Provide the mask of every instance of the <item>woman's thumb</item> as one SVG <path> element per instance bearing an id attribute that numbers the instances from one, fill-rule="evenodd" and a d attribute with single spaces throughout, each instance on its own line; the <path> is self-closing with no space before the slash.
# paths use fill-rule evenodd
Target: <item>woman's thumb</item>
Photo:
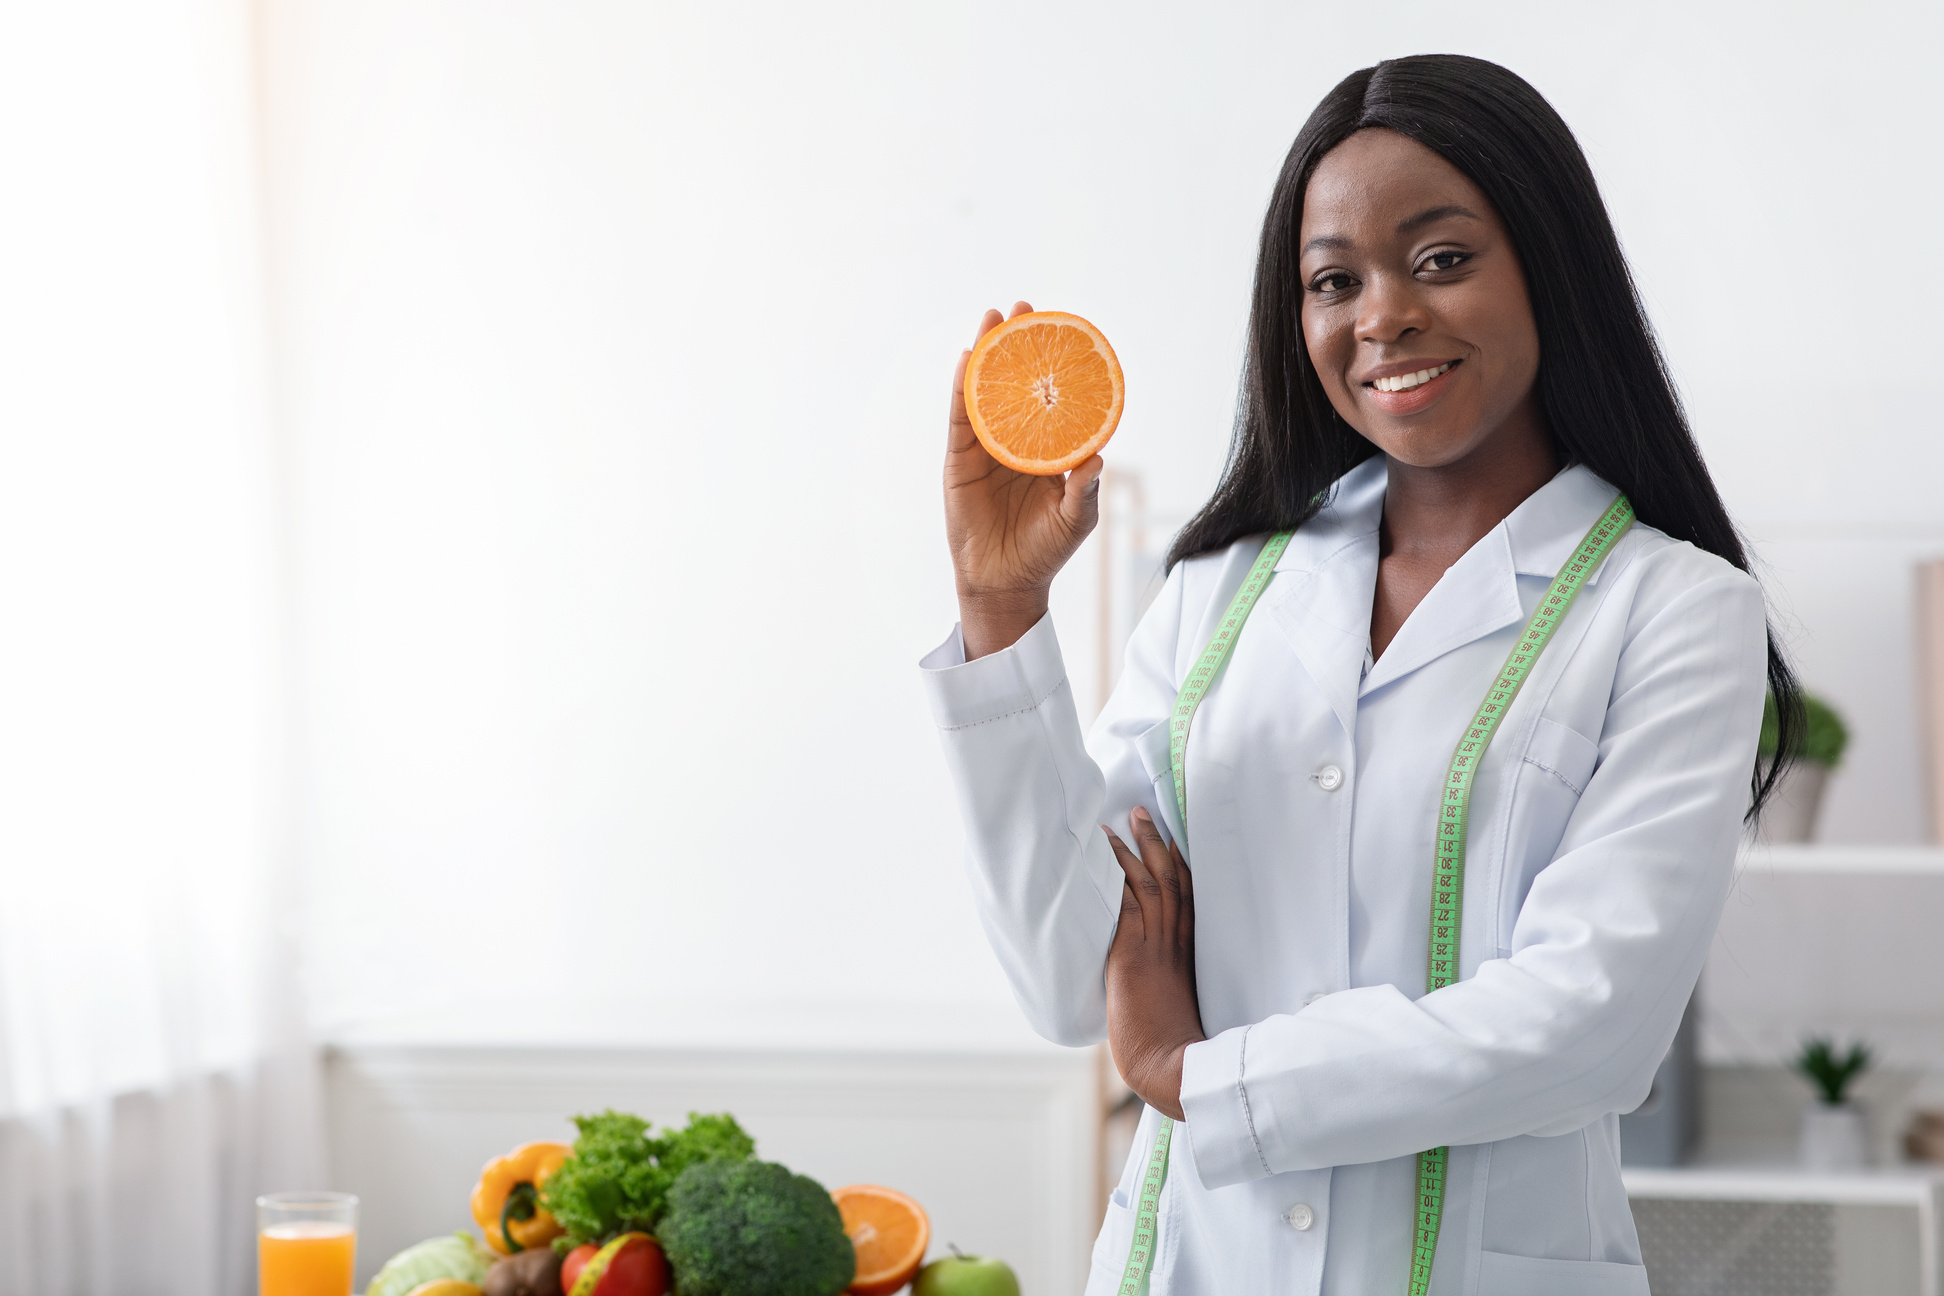
<path id="1" fill-rule="evenodd" d="M 1090 531 L 1098 519 L 1099 497 L 1105 461 L 1098 455 L 1094 455 L 1070 471 L 1065 482 L 1062 504 L 1062 511 L 1069 523 Z"/>

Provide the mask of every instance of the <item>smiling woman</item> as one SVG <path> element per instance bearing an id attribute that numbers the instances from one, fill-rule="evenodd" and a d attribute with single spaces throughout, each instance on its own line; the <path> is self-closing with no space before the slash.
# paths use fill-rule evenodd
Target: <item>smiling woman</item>
<path id="1" fill-rule="evenodd" d="M 1097 1244 L 1089 1292 L 1254 1292 L 1645 1296 L 1647 1282 L 1619 1174 L 1618 1114 L 1638 1106 L 1678 1024 L 1720 915 L 1743 819 L 1770 789 L 1752 781 L 1763 694 L 1772 688 L 1795 743 L 1797 690 L 1766 630 L 1764 601 L 1661 364 L 1590 171 L 1566 125 L 1524 80 L 1479 59 L 1426 55 L 1365 68 L 1328 94 L 1290 149 L 1262 230 L 1237 438 L 1216 494 L 1175 541 L 1166 585 L 1134 634 L 1116 693 L 1083 743 L 1047 609 L 1050 581 L 1095 523 L 1099 456 L 1058 477 L 1021 477 L 986 454 L 955 398 L 944 477 L 962 625 L 923 665 L 965 819 L 975 895 L 1022 1008 L 1048 1038 L 1075 1044 L 1103 1038 L 1147 1110 Z"/>

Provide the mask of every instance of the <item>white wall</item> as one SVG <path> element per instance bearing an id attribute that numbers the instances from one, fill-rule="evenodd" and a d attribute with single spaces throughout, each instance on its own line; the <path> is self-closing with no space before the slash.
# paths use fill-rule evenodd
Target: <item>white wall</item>
<path id="1" fill-rule="evenodd" d="M 1441 47 L 1501 59 L 1551 96 L 1591 154 L 1721 485 L 1768 555 L 1809 683 L 1839 700 L 1859 731 L 1828 825 L 1850 840 L 1910 841 L 1920 833 L 1903 640 L 1871 630 L 1906 614 L 1897 562 L 1944 545 L 1932 491 L 1944 461 L 1925 378 L 1944 264 L 1927 234 L 1944 189 L 1933 161 L 1940 115 L 1930 83 L 1944 12 L 1934 5 L 1318 6 L 511 3 L 462 0 L 262 0 L 280 376 L 297 530 L 312 996 L 325 1029 L 343 1039 L 1015 1046 L 1023 1036 L 958 874 L 956 821 L 912 667 L 953 620 L 936 476 L 946 377 L 981 308 L 1020 296 L 1090 316 L 1112 336 L 1129 372 L 1129 412 L 1108 461 L 1144 472 L 1158 509 L 1189 509 L 1213 481 L 1226 440 L 1258 220 L 1281 154 L 1316 98 L 1343 73 L 1383 56 Z M 1067 581 L 1058 610 L 1083 699 L 1093 695 L 1085 581 Z"/>

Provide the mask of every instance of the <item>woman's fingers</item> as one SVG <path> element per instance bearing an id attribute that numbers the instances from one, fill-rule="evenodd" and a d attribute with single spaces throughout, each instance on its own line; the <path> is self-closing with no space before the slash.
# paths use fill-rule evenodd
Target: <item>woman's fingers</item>
<path id="1" fill-rule="evenodd" d="M 963 393 L 965 375 L 970 356 L 970 349 L 961 353 L 956 366 L 953 380 L 948 423 L 948 450 L 955 452 L 967 451 L 978 444 L 976 436 L 969 419 Z"/>
<path id="2" fill-rule="evenodd" d="M 1016 301 L 1008 318 L 1013 318 L 1023 314 L 1031 313 L 1033 309 L 1029 302 L 1021 301 Z"/>
<path id="3" fill-rule="evenodd" d="M 1126 888 L 1141 908 L 1144 930 L 1152 935 L 1159 932 L 1161 919 L 1160 904 L 1162 888 L 1159 882 L 1153 877 L 1141 855 L 1134 851 L 1117 835 L 1103 825 L 1102 830 L 1107 836 L 1124 876 Z"/>
<path id="4" fill-rule="evenodd" d="M 1181 877 L 1176 863 L 1182 858 L 1164 842 L 1159 829 L 1145 808 L 1136 806 L 1130 815 L 1130 826 L 1145 869 L 1159 884 L 1166 899 L 1171 905 L 1180 899 Z"/>

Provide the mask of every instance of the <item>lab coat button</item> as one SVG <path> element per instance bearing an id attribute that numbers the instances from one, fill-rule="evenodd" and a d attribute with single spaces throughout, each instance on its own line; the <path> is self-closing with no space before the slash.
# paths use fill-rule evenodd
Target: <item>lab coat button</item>
<path id="1" fill-rule="evenodd" d="M 1299 1203 L 1289 1208 L 1284 1217 L 1291 1227 L 1298 1231 L 1306 1231 L 1312 1227 L 1315 1217 L 1313 1209 L 1307 1203 Z"/>
<path id="2" fill-rule="evenodd" d="M 1343 781 L 1343 775 L 1340 769 L 1333 765 L 1327 765 L 1311 777 L 1323 791 L 1332 792 L 1341 786 Z"/>

